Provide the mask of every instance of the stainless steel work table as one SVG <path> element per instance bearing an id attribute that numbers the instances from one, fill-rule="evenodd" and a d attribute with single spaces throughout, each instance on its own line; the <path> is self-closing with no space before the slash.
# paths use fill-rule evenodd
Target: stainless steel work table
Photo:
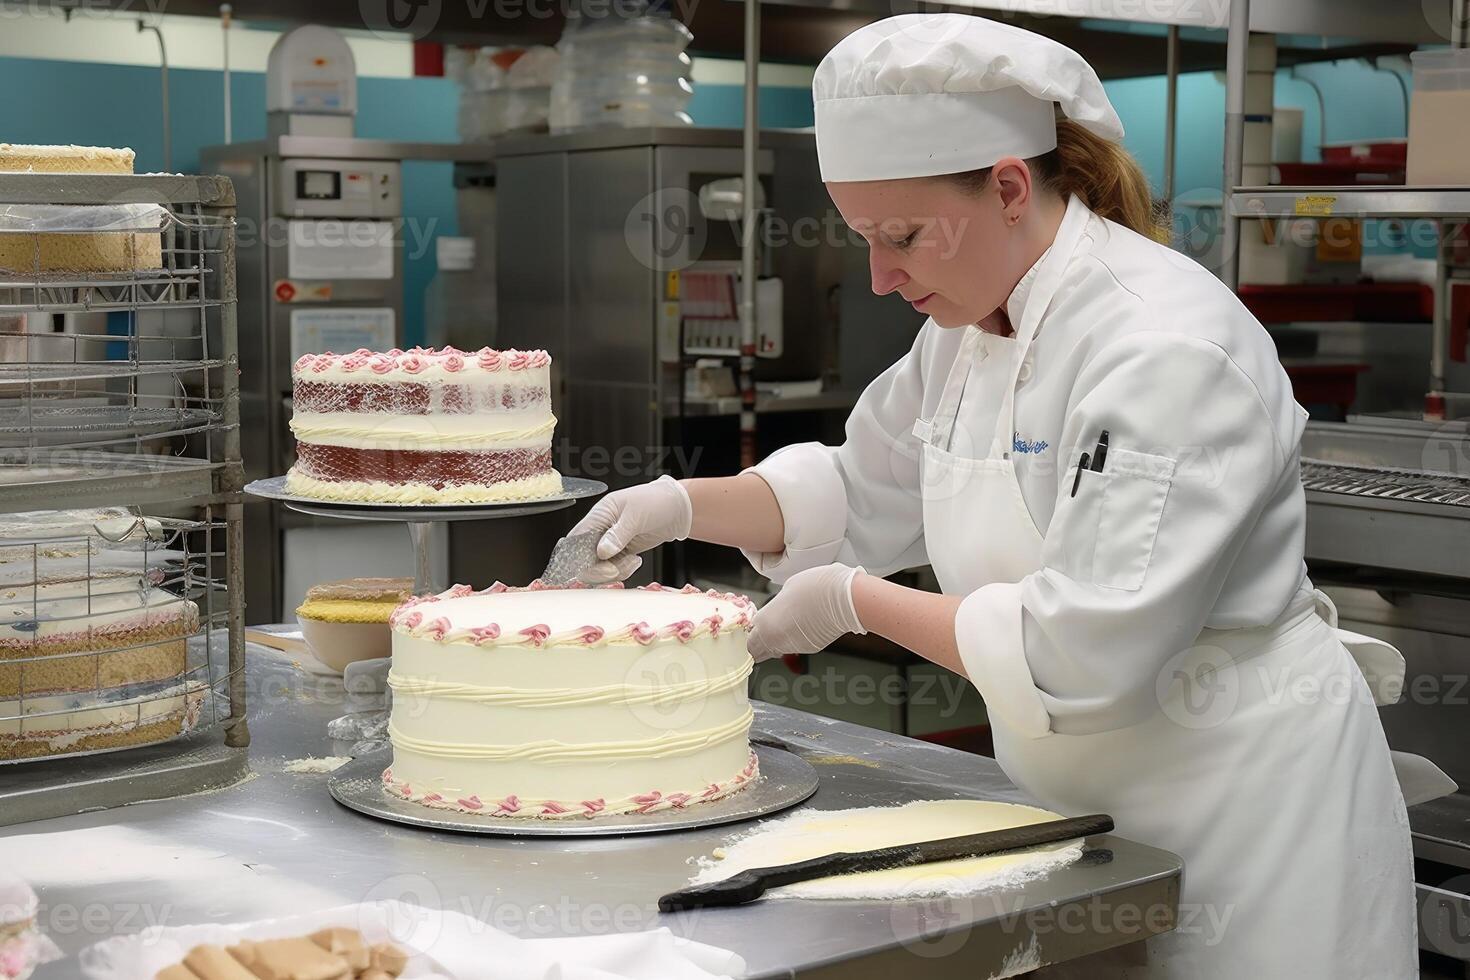
<path id="1" fill-rule="evenodd" d="M 110 934 L 133 932 L 152 922 L 249 921 L 364 900 L 395 898 L 459 910 L 526 938 L 668 927 L 676 935 L 731 949 L 744 956 L 750 977 L 862 977 L 887 975 L 902 964 L 921 965 L 927 978 L 1011 976 L 1039 965 L 1076 959 L 1174 926 L 1182 864 L 1169 853 L 1110 835 L 1090 839 L 1081 862 L 1019 888 L 991 895 L 887 902 L 764 900 L 744 907 L 660 914 L 655 900 L 686 882 L 696 856 L 707 855 L 746 824 L 625 837 L 509 838 L 429 832 L 374 820 L 339 806 L 328 795 L 325 775 L 285 773 L 288 760 L 344 753 L 345 746 L 326 738 L 325 724 L 345 709 L 341 681 L 307 674 L 281 654 L 249 646 L 251 778 L 215 792 L 16 825 L 0 836 L 0 860 L 31 878 L 41 896 L 41 922 L 69 956 L 37 972 L 38 980 L 78 975 L 71 953 Z M 757 704 L 755 729 L 790 742 L 819 771 L 822 786 L 804 806 L 826 809 L 897 804 L 917 799 L 980 798 L 1025 802 L 993 760 L 783 707 Z"/>

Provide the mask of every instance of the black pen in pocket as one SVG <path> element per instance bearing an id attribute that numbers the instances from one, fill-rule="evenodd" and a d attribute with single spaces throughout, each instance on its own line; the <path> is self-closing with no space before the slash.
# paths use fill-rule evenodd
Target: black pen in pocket
<path id="1" fill-rule="evenodd" d="M 1088 469 L 1090 456 L 1088 453 L 1084 452 L 1080 458 L 1073 486 L 1071 490 L 1071 496 L 1075 497 L 1079 488 L 1082 472 Z"/>
<path id="2" fill-rule="evenodd" d="M 1106 430 L 1102 430 L 1097 446 L 1092 456 L 1091 469 L 1097 472 L 1102 472 L 1108 451 L 1109 437 L 1109 432 Z"/>

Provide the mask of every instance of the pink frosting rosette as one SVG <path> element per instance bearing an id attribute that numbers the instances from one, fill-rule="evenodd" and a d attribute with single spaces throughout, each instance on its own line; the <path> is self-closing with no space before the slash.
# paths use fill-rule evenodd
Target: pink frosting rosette
<path id="1" fill-rule="evenodd" d="M 349 372 L 354 372 L 368 364 L 372 356 L 371 353 L 364 350 L 360 350 L 343 358 L 341 364 L 344 371 Z"/>
<path id="2" fill-rule="evenodd" d="M 491 623 L 485 626 L 472 628 L 470 634 L 472 642 L 476 645 L 483 645 L 497 640 L 501 634 L 501 630 L 498 624 Z"/>

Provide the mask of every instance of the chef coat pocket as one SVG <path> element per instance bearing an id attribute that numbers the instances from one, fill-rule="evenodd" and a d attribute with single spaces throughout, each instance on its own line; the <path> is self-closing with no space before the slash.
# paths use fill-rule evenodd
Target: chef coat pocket
<path id="1" fill-rule="evenodd" d="M 1042 555 L 1042 565 L 1059 571 L 1075 581 L 1091 582 L 1103 490 L 1108 474 L 1086 470 L 1078 474 L 1078 465 L 1075 460 L 1063 476 L 1062 486 L 1069 489 L 1075 486 L 1077 493 L 1062 498 L 1044 537 Z"/>
<path id="2" fill-rule="evenodd" d="M 1150 562 L 1175 468 L 1175 461 L 1170 458 L 1111 447 L 1107 455 L 1100 496 L 1091 571 L 1091 582 L 1102 587 L 1131 591 L 1141 589 Z"/>

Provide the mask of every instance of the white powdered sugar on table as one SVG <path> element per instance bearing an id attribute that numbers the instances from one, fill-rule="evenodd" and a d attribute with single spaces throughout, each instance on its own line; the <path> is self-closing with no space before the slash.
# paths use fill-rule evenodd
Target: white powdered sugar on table
<path id="1" fill-rule="evenodd" d="M 330 756 L 320 758 L 312 757 L 290 760 L 284 764 L 283 771 L 289 773 L 315 774 L 320 773 L 329 773 L 334 771 L 352 760 L 350 756 Z"/>

